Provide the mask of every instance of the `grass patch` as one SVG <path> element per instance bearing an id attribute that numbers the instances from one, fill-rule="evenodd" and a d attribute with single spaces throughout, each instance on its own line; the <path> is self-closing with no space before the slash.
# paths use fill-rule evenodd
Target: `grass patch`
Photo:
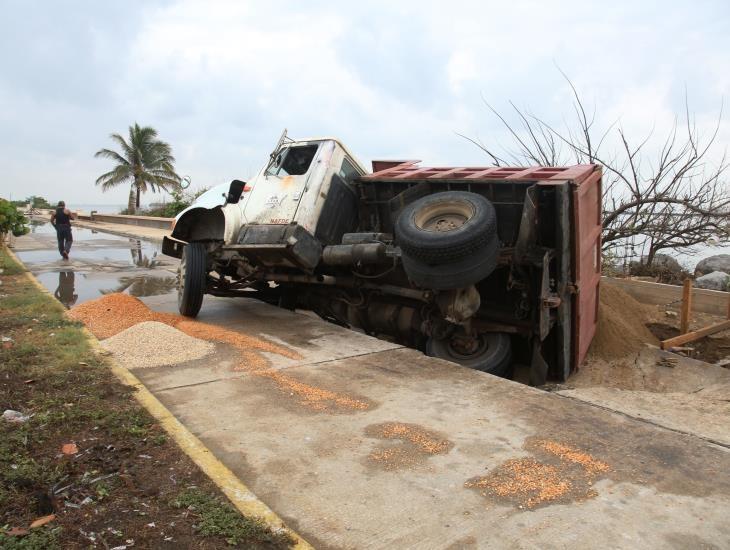
<path id="1" fill-rule="evenodd" d="M 25 268 L 16 262 L 3 250 L 0 254 L 0 269 L 2 269 L 4 275 L 17 275 L 22 273 L 26 271 Z"/>
<path id="2" fill-rule="evenodd" d="M 199 533 L 205 536 L 222 536 L 228 544 L 235 546 L 246 540 L 264 543 L 292 543 L 285 534 L 274 534 L 264 525 L 260 521 L 243 516 L 230 505 L 196 488 L 190 488 L 181 492 L 170 504 L 175 508 L 184 508 L 196 515 L 198 519 L 195 526 Z"/>
<path id="3" fill-rule="evenodd" d="M 60 547 L 57 535 L 59 529 L 36 529 L 31 531 L 27 536 L 20 537 L 8 535 L 0 531 L 0 547 L 4 550 L 54 550 Z"/>

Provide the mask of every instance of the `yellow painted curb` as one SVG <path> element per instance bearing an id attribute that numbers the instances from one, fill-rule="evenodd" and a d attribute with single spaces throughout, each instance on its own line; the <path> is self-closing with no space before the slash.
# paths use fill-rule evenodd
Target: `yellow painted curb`
<path id="1" fill-rule="evenodd" d="M 179 446 L 193 461 L 223 492 L 240 512 L 246 516 L 261 519 L 272 531 L 286 533 L 295 541 L 293 548 L 300 550 L 309 550 L 314 548 L 299 535 L 287 527 L 281 518 L 264 503 L 226 466 L 159 401 L 132 372 L 110 360 L 111 370 L 122 383 L 135 388 L 134 397 L 160 424 Z M 93 348 L 108 355 L 94 335 L 84 327 L 83 330 Z M 25 267 L 25 274 L 29 281 L 43 292 L 51 296 L 50 292 Z M 9 248 L 3 247 L 10 257 L 20 265 L 26 267 Z"/>

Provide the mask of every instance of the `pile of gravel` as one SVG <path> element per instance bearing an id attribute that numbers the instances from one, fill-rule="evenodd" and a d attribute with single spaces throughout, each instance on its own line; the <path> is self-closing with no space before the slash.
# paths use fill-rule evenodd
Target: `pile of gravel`
<path id="1" fill-rule="evenodd" d="M 153 321 L 145 321 L 132 326 L 113 336 L 101 341 L 101 345 L 112 353 L 117 361 L 124 366 L 131 369 L 138 368 L 146 368 L 173 365 L 188 361 L 202 358 L 214 351 L 215 347 L 213 343 L 189 336 L 181 331 L 161 322 Z"/>

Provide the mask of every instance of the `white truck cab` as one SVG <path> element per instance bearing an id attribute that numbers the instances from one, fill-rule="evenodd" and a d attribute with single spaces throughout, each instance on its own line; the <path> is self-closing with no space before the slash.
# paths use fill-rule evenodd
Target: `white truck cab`
<path id="1" fill-rule="evenodd" d="M 344 184 L 348 187 L 355 178 L 368 172 L 338 139 L 328 137 L 291 141 L 285 131 L 266 165 L 251 179 L 245 183 L 235 179 L 233 184 L 216 186 L 199 197 L 196 202 L 177 216 L 172 237 L 187 241 L 196 239 L 185 238 L 186 218 L 198 218 L 201 214 L 199 209 L 219 209 L 223 217 L 223 233 L 216 236 L 226 244 L 235 244 L 242 227 L 249 225 L 272 225 L 279 226 L 295 224 L 312 235 L 316 232 L 320 216 L 330 193 L 334 175 L 336 186 Z"/>

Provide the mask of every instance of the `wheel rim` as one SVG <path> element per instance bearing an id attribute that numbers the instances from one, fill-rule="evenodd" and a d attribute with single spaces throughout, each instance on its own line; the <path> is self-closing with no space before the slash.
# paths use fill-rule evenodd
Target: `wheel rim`
<path id="1" fill-rule="evenodd" d="M 414 222 L 417 227 L 423 231 L 436 232 L 447 232 L 457 230 L 473 217 L 475 213 L 473 205 L 466 201 L 455 200 L 451 201 L 443 201 L 423 207 L 414 214 Z"/>
<path id="2" fill-rule="evenodd" d="M 483 334 L 477 335 L 477 345 L 473 352 L 469 352 L 453 338 L 449 340 L 446 349 L 449 356 L 455 360 L 468 360 L 478 358 L 487 352 L 490 346 L 487 338 Z"/>

